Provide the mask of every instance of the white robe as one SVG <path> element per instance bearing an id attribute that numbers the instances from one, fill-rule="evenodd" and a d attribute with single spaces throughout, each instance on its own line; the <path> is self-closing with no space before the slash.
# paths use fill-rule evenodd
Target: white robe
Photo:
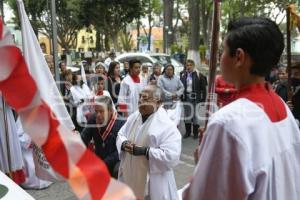
<path id="1" fill-rule="evenodd" d="M 128 116 L 138 110 L 138 106 L 139 96 L 144 87 L 146 86 L 144 81 L 142 77 L 140 77 L 140 83 L 136 83 L 133 81 L 131 76 L 126 76 L 122 81 L 120 86 L 120 90 L 118 98 L 118 105 L 125 104 L 127 105 Z"/>
<path id="2" fill-rule="evenodd" d="M 0 94 L 0 170 L 5 173 L 13 172 L 15 171 L 22 170 L 24 165 L 22 157 L 21 147 L 18 138 L 16 124 L 11 108 L 7 105 L 6 106 L 7 127 L 8 135 L 9 146 L 9 150 L 7 149 L 5 127 L 4 122 L 3 109 L 2 98 Z M 8 153 L 9 154 L 11 161 L 9 166 L 8 159 Z M 8 167 L 10 166 L 11 168 Z"/>
<path id="3" fill-rule="evenodd" d="M 178 199 L 175 179 L 173 169 L 179 162 L 181 150 L 181 135 L 174 123 L 169 118 L 166 111 L 161 107 L 142 124 L 141 114 L 137 111 L 130 116 L 125 124 L 119 132 L 117 139 L 117 147 L 121 162 L 119 172 L 119 180 L 124 181 L 123 172 L 128 171 L 124 168 L 125 164 L 124 162 L 134 157 L 131 154 L 121 151 L 121 146 L 123 142 L 130 139 L 132 133 L 138 126 L 138 132 L 133 142 L 140 141 L 141 135 L 147 134 L 149 137 L 142 136 L 148 144 L 144 144 L 150 147 L 148 165 L 147 180 L 144 196 L 138 198 L 145 198 L 148 192 L 151 200 L 176 200 Z M 132 175 L 136 176 L 138 172 L 137 170 L 132 170 Z M 136 164 L 136 159 L 130 164 L 134 168 Z M 150 121 L 150 125 L 146 123 Z"/>
<path id="4" fill-rule="evenodd" d="M 239 200 L 244 199 L 267 200 L 300 200 L 300 132 L 290 110 L 286 107 L 288 116 L 284 120 L 277 122 L 271 122 L 269 118 L 265 112 L 255 104 L 247 99 L 242 98 L 224 107 L 214 114 L 209 122 L 207 130 L 203 142 L 200 147 L 200 154 L 199 161 L 195 170 L 189 193 L 189 200 L 205 200 L 209 199 Z"/>
<path id="5" fill-rule="evenodd" d="M 21 184 L 22 187 L 28 189 L 41 189 L 46 188 L 53 183 L 50 182 L 39 178 L 38 178 L 35 173 L 35 166 L 33 158 L 33 150 L 31 146 L 32 141 L 30 137 L 27 133 L 24 132 L 21 122 L 20 118 L 18 118 L 17 123 L 16 121 L 18 135 L 22 150 L 23 159 L 25 166 L 26 175 L 26 179 L 25 182 Z"/>
<path id="6" fill-rule="evenodd" d="M 85 104 L 80 104 L 81 100 L 82 99 L 87 100 L 85 99 L 89 99 L 92 97 L 92 93 L 86 84 L 83 84 L 82 87 L 75 85 L 77 86 L 72 86 L 70 89 L 74 103 L 77 105 L 78 105 L 76 109 L 77 111 L 76 119 L 78 123 L 87 123 L 87 119 L 86 119 L 85 115 L 90 112 L 88 106 L 83 105 Z"/>

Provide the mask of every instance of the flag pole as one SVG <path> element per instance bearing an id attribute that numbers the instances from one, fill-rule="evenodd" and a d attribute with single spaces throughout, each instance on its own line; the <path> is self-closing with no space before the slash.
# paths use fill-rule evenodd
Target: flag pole
<path id="1" fill-rule="evenodd" d="M 219 39 L 220 25 L 220 14 L 221 10 L 220 8 L 221 0 L 214 0 L 214 8 L 213 15 L 212 30 L 211 39 L 210 52 L 209 73 L 208 94 L 208 96 L 206 104 L 206 110 L 205 125 L 204 130 L 206 129 L 210 113 L 213 111 L 213 105 L 212 105 L 215 101 L 215 84 L 216 72 L 218 56 Z M 200 144 L 204 134 L 204 131 L 200 131 L 199 136 L 199 142 Z"/>
<path id="2" fill-rule="evenodd" d="M 288 80 L 288 101 L 291 101 L 292 99 L 291 81 L 291 8 L 289 4 L 286 9 L 286 15 L 287 21 L 286 26 L 287 32 L 286 41 L 287 45 L 286 43 L 287 62 L 287 66 Z"/>
<path id="3" fill-rule="evenodd" d="M 2 100 L 3 115 L 4 125 L 5 139 L 7 154 L 8 170 L 9 170 L 8 175 L 11 179 L 13 178 L 12 175 L 12 168 L 11 163 L 10 148 L 9 141 L 8 126 L 7 115 L 6 113 L 7 109 L 6 104 L 4 100 L 3 96 L 1 96 Z"/>
<path id="4" fill-rule="evenodd" d="M 56 5 L 55 0 L 51 0 L 51 15 L 52 33 L 52 45 L 53 59 L 55 71 L 55 80 L 57 84 L 57 86 L 60 92 L 60 83 L 59 85 L 60 79 L 58 65 L 58 58 L 57 51 L 58 47 L 57 42 L 57 29 L 56 12 Z"/>

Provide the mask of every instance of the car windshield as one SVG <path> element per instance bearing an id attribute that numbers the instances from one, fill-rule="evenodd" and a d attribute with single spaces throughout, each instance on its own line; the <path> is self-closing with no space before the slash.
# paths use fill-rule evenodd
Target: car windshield
<path id="1" fill-rule="evenodd" d="M 171 63 L 171 58 L 169 56 L 157 55 L 155 56 L 151 56 L 154 60 L 155 58 L 155 61 L 164 66 L 169 63 Z"/>

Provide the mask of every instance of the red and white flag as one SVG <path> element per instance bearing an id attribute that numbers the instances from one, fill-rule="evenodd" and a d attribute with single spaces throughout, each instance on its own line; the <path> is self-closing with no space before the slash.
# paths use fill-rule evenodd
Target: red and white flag
<path id="1" fill-rule="evenodd" d="M 68 115 L 64 111 L 61 97 L 52 95 L 58 92 L 45 61 L 38 43 L 26 14 L 22 0 L 17 0 L 22 29 L 24 57 L 21 52 L 11 41 L 12 37 L 0 19 L 0 89 L 6 102 L 17 111 L 21 119 L 24 129 L 36 144 L 41 147 L 53 169 L 68 181 L 73 190 L 79 199 L 125 199 L 131 200 L 135 198 L 131 190 L 127 187 L 111 178 L 104 162 L 86 148 L 79 136 L 72 132 L 73 127 Z"/>

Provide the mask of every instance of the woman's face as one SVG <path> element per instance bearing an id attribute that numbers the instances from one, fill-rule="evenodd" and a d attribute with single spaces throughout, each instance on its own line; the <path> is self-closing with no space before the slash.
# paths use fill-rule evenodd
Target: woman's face
<path id="1" fill-rule="evenodd" d="M 174 71 L 172 67 L 170 66 L 168 66 L 165 71 L 166 75 L 170 77 L 172 77 L 174 75 Z"/>
<path id="2" fill-rule="evenodd" d="M 118 75 L 119 77 L 120 73 L 120 65 L 119 64 L 117 65 L 116 66 L 114 70 L 114 75 Z"/>

